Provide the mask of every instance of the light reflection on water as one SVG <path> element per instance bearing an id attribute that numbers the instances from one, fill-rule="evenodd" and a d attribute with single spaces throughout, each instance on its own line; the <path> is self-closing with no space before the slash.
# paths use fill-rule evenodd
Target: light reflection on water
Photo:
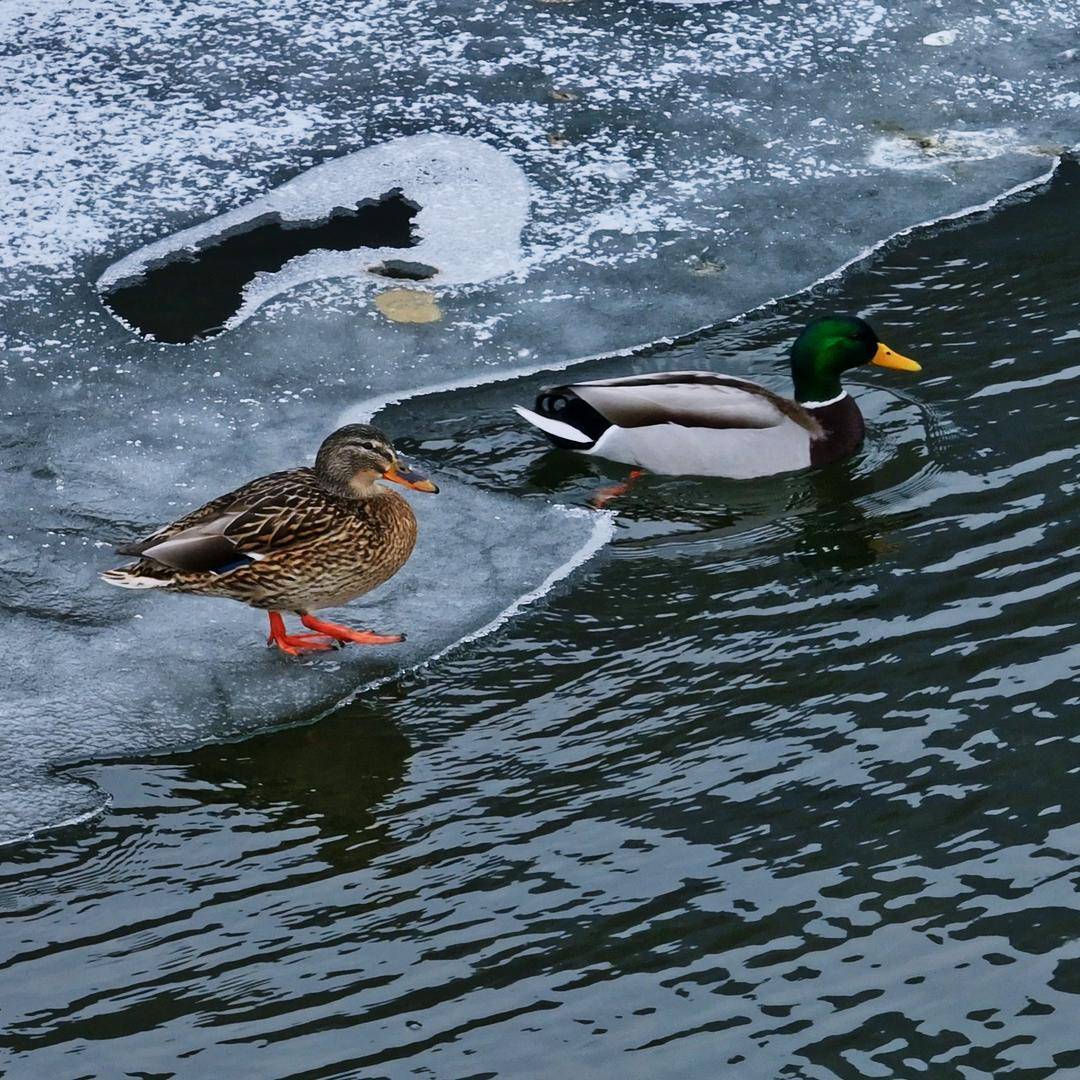
<path id="1" fill-rule="evenodd" d="M 924 362 L 925 378 L 869 374 L 859 394 L 875 426 L 864 457 L 819 473 L 744 485 L 650 477 L 623 501 L 617 541 L 546 603 L 507 628 L 313 726 L 155 761 L 88 769 L 115 799 L 98 828 L 16 852 L 5 874 L 6 942 L 0 996 L 11 1075 L 86 1075 L 533 1076 L 564 1068 L 575 1075 L 794 1077 L 1072 1075 L 1080 1064 L 1075 1022 L 1080 840 L 1075 723 L 1078 700 L 1076 386 L 1071 338 L 1080 314 L 1079 249 L 1060 222 L 1075 219 L 1077 169 L 1066 168 L 1048 193 L 984 220 L 911 241 L 845 281 L 756 321 L 632 362 L 640 367 L 713 367 L 782 380 L 784 347 L 809 312 L 826 306 L 866 312 L 887 340 Z M 540 381 L 403 404 L 383 417 L 392 430 L 431 432 L 424 455 L 486 486 L 578 503 L 618 471 L 546 452 L 506 410 Z"/>

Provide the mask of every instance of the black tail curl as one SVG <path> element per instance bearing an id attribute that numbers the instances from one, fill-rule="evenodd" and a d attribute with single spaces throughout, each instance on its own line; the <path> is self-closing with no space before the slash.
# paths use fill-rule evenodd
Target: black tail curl
<path id="1" fill-rule="evenodd" d="M 535 400 L 535 411 L 541 415 L 566 423 L 589 438 L 593 445 L 611 425 L 603 415 L 577 395 L 570 386 L 543 388 Z M 543 432 L 555 446 L 568 449 L 583 450 L 584 444 L 565 439 L 547 432 Z"/>

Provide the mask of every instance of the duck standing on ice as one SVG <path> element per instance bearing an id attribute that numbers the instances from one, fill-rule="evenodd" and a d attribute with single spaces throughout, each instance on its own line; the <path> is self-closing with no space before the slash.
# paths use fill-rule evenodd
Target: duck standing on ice
<path id="1" fill-rule="evenodd" d="M 345 604 L 390 579 L 409 559 L 417 538 L 416 518 L 406 499 L 376 483 L 384 479 L 421 492 L 438 492 L 436 484 L 400 464 L 388 436 L 370 425 L 348 425 L 334 432 L 321 445 L 313 467 L 304 467 L 262 476 L 163 527 L 137 543 L 117 548 L 119 554 L 139 556 L 138 562 L 102 574 L 107 583 L 130 589 L 161 589 L 234 599 L 269 613 L 271 644 L 292 655 L 327 650 L 348 642 L 373 645 L 399 643 L 405 636 L 359 631 L 314 617 L 313 611 Z M 281 612 L 294 612 L 311 633 L 287 633 Z"/>

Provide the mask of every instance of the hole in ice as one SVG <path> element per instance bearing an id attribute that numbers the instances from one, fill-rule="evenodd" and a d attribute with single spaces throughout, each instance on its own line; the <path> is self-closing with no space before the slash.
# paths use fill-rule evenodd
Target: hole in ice
<path id="1" fill-rule="evenodd" d="M 353 208 L 338 208 L 320 222 L 286 222 L 278 212 L 260 216 L 239 229 L 201 241 L 195 250 L 185 250 L 148 269 L 141 277 L 117 284 L 102 295 L 105 303 L 122 320 L 140 332 L 167 343 L 186 343 L 218 333 L 242 305 L 244 289 L 258 273 L 275 273 L 293 259 L 317 250 L 346 251 L 362 248 L 408 248 L 419 242 L 413 221 L 421 206 L 404 197 L 400 189 L 395 189 L 374 200 L 363 200 Z M 390 261 L 382 266 L 407 268 L 404 272 L 381 271 L 386 276 L 419 279 L 437 272 L 424 264 Z"/>
<path id="2" fill-rule="evenodd" d="M 383 262 L 370 268 L 370 272 L 387 278 L 407 280 L 427 280 L 438 274 L 438 268 L 421 262 L 411 262 L 403 260 L 384 260 Z"/>

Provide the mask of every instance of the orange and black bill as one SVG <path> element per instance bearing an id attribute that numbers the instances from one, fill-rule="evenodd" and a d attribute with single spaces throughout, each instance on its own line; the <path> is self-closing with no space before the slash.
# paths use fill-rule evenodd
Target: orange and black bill
<path id="1" fill-rule="evenodd" d="M 437 485 L 418 471 L 409 468 L 397 462 L 382 474 L 384 479 L 397 483 L 414 490 L 429 493 L 438 493 L 439 489 Z"/>
<path id="2" fill-rule="evenodd" d="M 892 369 L 916 372 L 921 371 L 921 365 L 915 361 L 895 352 L 879 341 L 875 355 L 871 358 L 871 362 L 876 365 Z"/>

